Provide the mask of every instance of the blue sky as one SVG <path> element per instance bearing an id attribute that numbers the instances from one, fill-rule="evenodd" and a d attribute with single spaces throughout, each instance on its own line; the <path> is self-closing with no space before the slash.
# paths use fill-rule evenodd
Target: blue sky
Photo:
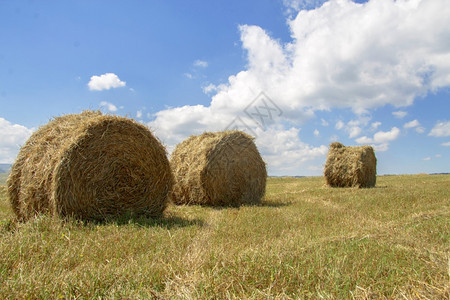
<path id="1" fill-rule="evenodd" d="M 321 175 L 329 142 L 340 141 L 347 145 L 371 144 L 376 148 L 379 174 L 450 172 L 450 9 L 446 1 L 406 0 L 382 0 L 360 1 L 340 0 L 320 1 L 285 0 L 273 1 L 255 1 L 0 1 L 0 163 L 11 163 L 23 144 L 33 131 L 53 117 L 89 109 L 100 109 L 105 112 L 131 117 L 147 125 L 172 152 L 175 145 L 192 134 L 225 129 L 231 125 L 253 134 L 271 175 Z"/>

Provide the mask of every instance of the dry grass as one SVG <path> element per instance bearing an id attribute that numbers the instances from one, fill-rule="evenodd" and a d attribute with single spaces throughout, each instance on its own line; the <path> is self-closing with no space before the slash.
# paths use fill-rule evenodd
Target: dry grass
<path id="1" fill-rule="evenodd" d="M 9 173 L 0 173 L 0 185 L 5 185 L 6 183 L 7 178 Z"/>
<path id="2" fill-rule="evenodd" d="M 12 207 L 19 220 L 26 220 L 36 215 L 46 213 L 63 217 L 73 216 L 77 218 L 102 220 L 127 214 L 142 214 L 148 216 L 160 216 L 167 205 L 167 197 L 172 185 L 172 177 L 165 149 L 145 126 L 127 118 L 103 115 L 98 112 L 86 111 L 80 114 L 67 115 L 57 118 L 38 129 L 21 149 L 8 179 L 8 190 Z"/>
<path id="3" fill-rule="evenodd" d="M 376 183 L 376 166 L 377 162 L 373 148 L 370 146 L 345 146 L 340 143 L 336 142 L 330 145 L 324 170 L 324 175 L 329 186 L 334 187 L 374 187 Z"/>
<path id="4" fill-rule="evenodd" d="M 217 206 L 238 206 L 244 204 L 259 204 L 265 192 L 267 174 L 265 164 L 260 155 L 252 137 L 240 131 L 224 131 L 222 132 L 206 132 L 198 136 L 192 136 L 178 145 L 171 156 L 170 161 L 174 175 L 175 181 L 172 197 L 173 202 L 177 204 L 197 204 Z"/>
<path id="5" fill-rule="evenodd" d="M 162 219 L 138 219 L 118 221 L 98 225 L 73 221 L 64 222 L 43 216 L 23 224 L 11 223 L 13 214 L 8 205 L 4 187 L 0 192 L 0 299 L 30 298 L 60 298 L 203 299 L 292 299 L 305 298 L 346 299 L 449 299 L 449 262 L 450 176 L 379 176 L 377 187 L 372 189 L 331 189 L 326 187 L 324 178 L 269 178 L 266 196 L 259 206 L 247 206 L 236 208 L 222 208 L 169 205 Z"/>

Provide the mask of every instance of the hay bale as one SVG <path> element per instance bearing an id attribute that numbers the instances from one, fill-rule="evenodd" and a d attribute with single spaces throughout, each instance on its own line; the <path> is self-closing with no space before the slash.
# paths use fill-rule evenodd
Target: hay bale
<path id="1" fill-rule="evenodd" d="M 172 201 L 176 204 L 196 204 L 216 206 L 237 206 L 243 204 L 256 204 L 260 202 L 265 193 L 267 174 L 265 164 L 258 151 L 252 137 L 240 131 L 226 131 L 222 132 L 207 132 L 197 136 L 192 136 L 178 145 L 172 154 L 170 161 L 175 180 L 174 189 L 172 193 Z"/>
<path id="2" fill-rule="evenodd" d="M 374 187 L 376 183 L 376 164 L 377 162 L 373 148 L 370 146 L 349 146 L 347 147 L 340 143 L 336 142 L 331 144 L 330 145 L 324 171 L 324 175 L 329 186 L 336 187 Z"/>
<path id="3" fill-rule="evenodd" d="M 19 220 L 26 220 L 37 214 L 48 213 L 62 217 L 71 216 L 87 220 L 97 220 L 124 215 L 160 216 L 167 205 L 168 197 L 173 181 L 165 149 L 146 127 L 130 119 L 116 116 L 106 116 L 98 112 L 86 111 L 80 114 L 66 115 L 55 119 L 37 130 L 20 150 L 7 181 L 8 191 L 11 205 Z"/>

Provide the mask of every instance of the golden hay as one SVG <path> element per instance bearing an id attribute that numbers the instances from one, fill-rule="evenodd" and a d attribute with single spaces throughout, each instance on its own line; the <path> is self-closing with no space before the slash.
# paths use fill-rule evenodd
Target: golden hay
<path id="1" fill-rule="evenodd" d="M 172 154 L 170 161 L 175 180 L 174 189 L 172 195 L 172 201 L 176 204 L 198 204 L 216 206 L 237 206 L 243 204 L 258 204 L 265 193 L 267 174 L 265 164 L 258 151 L 252 137 L 240 131 L 225 131 L 223 132 L 206 132 L 198 136 L 192 136 L 178 145 Z"/>
<path id="2" fill-rule="evenodd" d="M 329 145 L 330 146 L 324 171 L 324 175 L 329 186 L 336 187 L 374 187 L 376 183 L 376 166 L 377 162 L 373 148 L 370 146 L 360 146 L 348 147 L 336 142 Z"/>
<path id="3" fill-rule="evenodd" d="M 98 112 L 86 111 L 80 114 L 67 115 L 57 118 L 38 129 L 21 149 L 7 181 L 10 202 L 18 220 L 26 220 L 37 214 L 48 213 L 62 217 L 70 216 L 87 220 L 97 220 L 124 215 L 160 216 L 167 205 L 168 195 L 173 183 L 173 179 L 165 149 L 146 127 L 132 120 L 116 116 L 105 116 Z"/>

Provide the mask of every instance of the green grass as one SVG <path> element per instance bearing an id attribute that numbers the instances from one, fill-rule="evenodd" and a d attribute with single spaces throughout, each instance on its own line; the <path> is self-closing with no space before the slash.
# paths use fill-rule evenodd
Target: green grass
<path id="1" fill-rule="evenodd" d="M 84 224 L 74 221 L 65 222 L 43 216 L 22 224 L 13 223 L 4 187 L 0 189 L 0 299 L 35 298 L 181 298 L 250 298 L 254 299 L 279 298 L 358 298 L 416 298 L 449 299 L 450 175 L 413 175 L 408 176 L 383 176 L 378 178 L 377 187 L 372 189 L 334 189 L 326 187 L 323 178 L 272 178 L 268 180 L 267 195 L 262 205 L 219 209 L 196 206 L 170 206 L 163 219 L 153 220 L 143 219 L 103 224 Z"/>

